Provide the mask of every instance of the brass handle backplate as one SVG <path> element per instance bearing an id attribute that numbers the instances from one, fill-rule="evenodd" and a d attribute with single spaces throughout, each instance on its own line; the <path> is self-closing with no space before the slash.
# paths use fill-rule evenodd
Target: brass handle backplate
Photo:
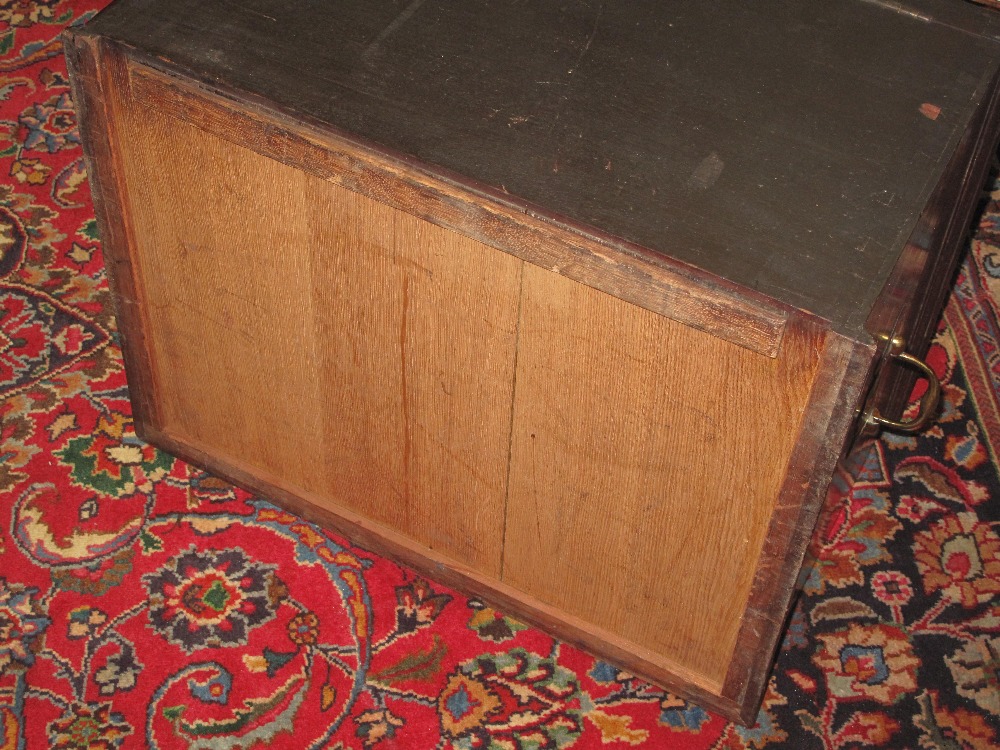
<path id="1" fill-rule="evenodd" d="M 940 382 L 931 368 L 922 360 L 905 351 L 905 342 L 898 338 L 894 338 L 891 343 L 890 357 L 916 370 L 928 383 L 927 390 L 921 400 L 920 412 L 913 419 L 906 421 L 896 421 L 883 417 L 875 407 L 871 408 L 865 417 L 865 424 L 870 427 L 909 434 L 919 432 L 935 417 L 939 406 L 941 394 Z"/>

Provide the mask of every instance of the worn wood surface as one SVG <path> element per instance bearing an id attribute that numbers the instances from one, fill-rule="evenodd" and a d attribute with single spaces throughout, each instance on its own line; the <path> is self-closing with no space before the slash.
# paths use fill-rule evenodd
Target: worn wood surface
<path id="1" fill-rule="evenodd" d="M 346 506 L 486 573 L 499 575 L 521 261 L 242 148 L 142 106 L 119 113 L 131 136 L 119 145 L 129 190 L 127 205 L 134 227 L 138 273 L 146 304 L 163 430 L 287 479 L 290 483 Z"/>
<path id="2" fill-rule="evenodd" d="M 988 12 L 950 0 L 910 0 L 920 12 L 902 12 L 894 3 L 854 1 L 818 5 L 786 0 L 765 3 L 640 0 L 626 5 L 587 0 L 570 5 L 552 0 L 538 2 L 351 0 L 331 5 L 302 0 L 204 3 L 200 0 L 119 0 L 91 28 L 162 58 L 200 80 L 265 99 L 297 117 L 316 121 L 447 174 L 487 195 L 524 202 L 694 266 L 832 321 L 841 332 L 860 336 L 871 307 L 1000 61 L 1000 44 L 975 32 Z"/>
<path id="3" fill-rule="evenodd" d="M 822 334 L 787 331 L 780 356 L 772 360 L 649 313 L 540 269 L 526 267 L 520 331 L 503 579 L 510 585 L 670 659 L 699 676 L 701 687 L 718 692 L 727 671 L 754 572 L 817 367 Z"/>
<path id="4" fill-rule="evenodd" d="M 116 107 L 121 98 L 118 92 L 128 88 L 125 58 L 118 49 L 95 36 L 66 36 L 65 51 L 72 84 L 73 98 L 85 151 L 89 184 L 101 237 L 102 250 L 115 309 L 120 344 L 129 380 L 133 419 L 139 432 L 147 425 L 162 422 L 154 383 L 152 347 L 148 337 L 147 309 L 138 280 L 133 227 L 127 210 L 125 178 L 117 145 L 120 141 L 122 122 Z"/>
<path id="5" fill-rule="evenodd" d="M 984 114 L 1000 52 L 989 12 L 938 0 L 857 0 L 815 8 L 784 0 L 768 4 L 602 3 L 353 0 L 322 8 L 304 0 L 197 3 L 192 0 L 119 0 L 88 30 L 70 33 L 69 48 L 141 435 L 444 582 L 483 594 L 498 606 L 738 720 L 752 720 L 819 502 L 878 354 L 868 335 L 876 322 L 927 324 L 915 299 L 951 260 L 935 258 L 966 206 L 981 158 L 949 158 L 956 148 L 988 149 L 997 132 L 966 132 Z M 927 208 L 928 197 L 959 194 L 959 210 Z"/>
<path id="6" fill-rule="evenodd" d="M 770 356 L 777 354 L 789 309 L 750 290 L 739 289 L 705 273 L 613 238 L 567 225 L 559 219 L 503 201 L 491 201 L 460 186 L 329 132 L 292 122 L 261 103 L 232 102 L 169 75 L 138 66 L 131 75 L 131 89 L 138 102 L 245 147 L 472 238 L 657 313 Z"/>
<path id="7" fill-rule="evenodd" d="M 834 333 L 826 335 L 821 349 L 820 360 L 777 499 L 770 517 L 731 659 L 720 693 L 739 708 L 741 720 L 749 725 L 756 719 L 757 698 L 765 689 L 771 663 L 784 632 L 790 602 L 794 596 L 798 576 L 836 465 L 844 450 L 843 435 L 850 432 L 856 409 L 863 395 L 863 386 L 873 365 L 874 346 L 859 344 Z"/>
<path id="8" fill-rule="evenodd" d="M 893 363 L 889 355 L 888 341 L 897 336 L 906 342 L 906 350 L 918 357 L 924 356 L 933 336 L 947 295 L 953 284 L 955 270 L 965 250 L 990 167 L 996 163 L 997 143 L 1000 137 L 1000 74 L 991 85 L 988 96 L 959 144 L 906 245 L 869 317 L 866 328 L 874 334 L 882 334 L 879 356 L 881 360 L 865 411 L 876 407 L 880 414 L 891 419 L 898 419 L 907 403 L 916 379 L 914 369 Z"/>

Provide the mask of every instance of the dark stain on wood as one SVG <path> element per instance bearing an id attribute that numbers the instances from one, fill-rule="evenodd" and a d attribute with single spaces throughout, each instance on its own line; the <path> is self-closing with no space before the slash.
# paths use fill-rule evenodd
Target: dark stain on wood
<path id="1" fill-rule="evenodd" d="M 909 0 L 897 3 L 844 2 L 818 7 L 792 0 L 765 3 L 638 0 L 627 4 L 535 2 L 349 0 L 329 5 L 306 0 L 229 2 L 120 0 L 95 21 L 93 31 L 141 48 L 209 83 L 221 80 L 300 116 L 312 118 L 480 186 L 546 208 L 567 219 L 666 255 L 829 320 L 842 334 L 861 335 L 869 312 L 972 115 L 982 100 L 1000 56 L 997 21 L 988 11 L 947 0 Z M 714 152 L 725 167 L 713 180 L 701 179 L 705 157 Z M 921 114 L 925 102 L 941 110 L 936 120 Z"/>

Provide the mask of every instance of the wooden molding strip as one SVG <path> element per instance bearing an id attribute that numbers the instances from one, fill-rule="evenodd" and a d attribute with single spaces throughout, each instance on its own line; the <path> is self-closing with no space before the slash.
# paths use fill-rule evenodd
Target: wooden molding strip
<path id="1" fill-rule="evenodd" d="M 124 55 L 104 41 L 71 28 L 63 34 L 64 49 L 71 80 L 74 105 L 77 112 L 87 170 L 108 278 L 114 304 L 120 344 L 129 380 L 129 394 L 135 423 L 139 426 L 161 422 L 156 395 L 152 349 L 146 341 L 147 322 L 140 294 L 142 287 L 137 276 L 138 267 L 131 255 L 135 245 L 131 223 L 124 210 L 126 194 L 119 155 L 115 147 L 118 136 L 113 109 L 118 88 L 128 83 Z"/>
<path id="2" fill-rule="evenodd" d="M 103 243 L 120 326 L 138 434 L 159 447 L 246 488 L 275 499 L 289 509 L 446 584 L 481 594 L 500 608 L 588 651 L 603 653 L 635 675 L 650 680 L 735 720 L 752 723 L 795 580 L 825 487 L 837 458 L 826 445 L 839 445 L 847 430 L 861 380 L 854 371 L 864 369 L 866 347 L 829 332 L 820 371 L 849 374 L 819 379 L 800 423 L 800 441 L 770 521 L 770 532 L 724 684 L 713 683 L 683 667 L 468 568 L 320 496 L 312 495 L 228 457 L 213 457 L 191 441 L 166 432 L 156 402 L 155 362 L 145 337 L 147 329 L 132 235 L 113 126 L 116 106 L 127 97 L 250 150 L 419 217 L 645 309 L 772 358 L 778 354 L 788 325 L 825 328 L 822 322 L 759 295 L 729 288 L 728 282 L 645 250 L 614 240 L 422 169 L 326 129 L 298 122 L 256 103 L 231 98 L 134 61 L 118 46 L 75 30 L 66 37 L 77 105 L 84 114 L 84 138 Z"/>
<path id="3" fill-rule="evenodd" d="M 752 725 L 770 673 L 770 666 L 785 628 L 785 619 L 797 589 L 797 579 L 843 445 L 852 425 L 872 358 L 873 345 L 862 345 L 830 330 L 827 337 L 809 400 L 802 417 L 795 451 L 791 456 L 765 539 L 722 694 L 740 708 L 739 721 Z"/>
<path id="4" fill-rule="evenodd" d="M 210 453 L 189 439 L 144 424 L 139 437 L 182 459 L 253 493 L 271 499 L 281 507 L 308 521 L 345 536 L 354 544 L 413 569 L 442 584 L 480 597 L 496 608 L 543 630 L 548 634 L 590 653 L 599 653 L 632 674 L 661 686 L 729 719 L 740 720 L 745 710 L 701 676 L 629 641 L 566 613 L 421 544 L 390 528 L 366 518 L 328 499 L 290 485 L 281 479 L 232 458 Z"/>
<path id="5" fill-rule="evenodd" d="M 552 217 L 542 211 L 426 171 L 327 129 L 304 124 L 264 106 L 198 86 L 152 67 L 144 60 L 131 67 L 131 94 L 139 102 L 231 142 L 411 214 L 636 305 L 770 357 L 776 357 L 790 311 L 769 298 L 729 287 L 728 282 L 650 251 Z"/>

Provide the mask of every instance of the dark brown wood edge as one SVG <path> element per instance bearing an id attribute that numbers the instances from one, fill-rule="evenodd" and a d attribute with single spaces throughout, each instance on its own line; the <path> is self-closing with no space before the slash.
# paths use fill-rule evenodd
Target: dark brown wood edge
<path id="1" fill-rule="evenodd" d="M 216 136 L 466 236 L 651 311 L 773 358 L 779 350 L 785 323 L 792 310 L 763 295 L 728 287 L 729 282 L 642 248 L 545 214 L 541 209 L 516 204 L 512 199 L 494 196 L 436 173 L 431 173 L 332 130 L 295 121 L 263 105 L 228 96 L 185 79 L 136 53 L 131 53 L 137 66 L 132 73 L 132 92 L 137 101 Z"/>
<path id="2" fill-rule="evenodd" d="M 874 346 L 855 342 L 833 331 L 828 331 L 815 380 L 801 420 L 795 448 L 791 456 L 769 525 L 728 671 L 721 694 L 738 707 L 738 721 L 748 725 L 753 724 L 769 677 L 771 665 L 785 627 L 785 620 L 796 592 L 797 579 L 832 476 L 852 428 L 852 424 L 874 354 Z"/>
<path id="3" fill-rule="evenodd" d="M 620 664 L 625 670 L 691 699 L 729 719 L 752 722 L 746 707 L 748 691 L 715 693 L 699 676 L 619 637 L 560 612 L 517 591 L 345 510 L 331 511 L 305 493 L 286 490 L 276 478 L 263 478 L 232 462 L 212 457 L 199 448 L 161 432 L 162 420 L 156 410 L 152 355 L 146 344 L 140 281 L 128 250 L 134 246 L 130 224 L 122 209 L 127 206 L 118 157 L 114 149 L 113 119 L 108 112 L 116 97 L 129 94 L 126 56 L 111 43 L 76 31 L 67 37 L 67 56 L 71 58 L 85 131 L 95 199 L 123 341 L 138 434 L 159 447 L 261 495 L 275 499 L 291 510 L 446 584 L 482 595 L 500 608 L 541 627 L 565 641 Z M 204 91 L 190 91 L 191 103 L 201 104 L 194 113 L 225 118 L 204 123 L 208 132 L 228 133 L 240 126 L 249 126 L 268 148 L 252 149 L 327 179 L 343 176 L 345 186 L 415 214 L 453 210 L 456 196 L 459 210 L 469 211 L 468 196 L 443 184 L 428 192 L 426 176 L 414 178 L 402 168 L 405 190 L 392 193 L 392 183 L 401 179 L 398 165 L 373 159 L 370 153 L 355 153 L 347 142 L 339 164 L 328 143 L 232 108 L 231 102 L 215 102 L 217 110 L 204 107 Z M 480 222 L 517 229 L 526 221 L 538 224 L 516 239 L 526 244 L 543 240 L 555 246 L 554 257 L 574 261 L 571 253 L 580 249 L 560 247 L 569 243 L 547 224 L 518 212 L 485 209 L 478 215 Z M 674 306 L 699 305 L 738 329 L 747 323 L 733 323 L 733 301 L 683 277 L 671 276 L 666 280 L 675 296 L 669 300 Z M 750 322 L 762 315 L 772 324 L 770 348 L 747 347 L 773 357 L 779 347 L 787 313 L 750 306 Z M 585 250 L 608 265 L 596 268 L 600 275 L 618 270 L 637 276 L 634 257 L 623 270 L 615 248 L 596 242 Z M 501 249 L 519 255 L 507 241 Z M 349 184 L 349 178 L 364 181 L 360 187 Z M 657 312 L 654 299 L 643 306 Z M 703 324 L 695 326 L 719 335 L 717 331 Z M 184 112 L 180 119 L 192 121 Z M 676 290 L 679 278 L 684 288 Z"/>
<path id="4" fill-rule="evenodd" d="M 981 206 L 982 191 L 995 160 L 997 147 L 1000 142 L 1000 70 L 991 83 L 992 95 L 980 110 L 966 138 L 972 145 L 963 149 L 967 155 L 961 166 L 961 175 L 941 199 L 944 205 L 953 205 L 935 264 L 923 286 L 922 302 L 904 334 L 909 352 L 923 358 L 929 347 L 948 296 L 952 288 L 956 269 L 967 249 L 977 213 Z M 883 413 L 890 418 L 897 419 L 908 403 L 917 375 L 911 368 L 893 367 L 894 375 L 887 390 L 886 405 Z"/>
<path id="5" fill-rule="evenodd" d="M 955 0 L 936 1 L 932 0 L 861 0 L 891 11 L 907 15 L 924 22 L 937 24 L 964 33 L 989 39 L 997 39 L 1000 26 L 989 19 L 970 14 L 962 5 L 974 3 L 1000 9 L 1000 0 L 969 0 L 965 3 Z"/>
<path id="6" fill-rule="evenodd" d="M 866 409 L 874 404 L 886 418 L 898 419 L 906 405 L 917 375 L 910 368 L 894 366 L 888 363 L 888 340 L 899 335 L 907 342 L 907 351 L 920 358 L 925 355 L 952 284 L 954 272 L 965 249 L 965 243 L 1000 136 L 1000 70 L 989 83 L 982 103 L 939 180 L 913 232 L 893 269 L 865 326 L 880 347 L 880 366 L 874 374 L 876 381 L 871 387 Z"/>
<path id="7" fill-rule="evenodd" d="M 146 327 L 142 290 L 131 255 L 133 231 L 127 211 L 126 193 L 119 157 L 114 147 L 118 139 L 116 119 L 110 110 L 113 105 L 112 91 L 128 84 L 124 57 L 110 45 L 97 38 L 68 29 L 62 37 L 85 161 L 125 366 L 129 382 L 129 394 L 137 431 L 160 421 L 156 395 L 153 357 L 145 335 Z"/>
<path id="8" fill-rule="evenodd" d="M 207 452 L 193 442 L 144 424 L 139 437 L 161 449 L 276 504 L 295 515 L 348 538 L 351 543 L 413 569 L 437 582 L 483 599 L 491 605 L 599 658 L 608 660 L 628 672 L 709 709 L 730 720 L 744 721 L 742 707 L 726 696 L 715 693 L 698 675 L 616 635 L 563 612 L 418 543 L 394 530 L 365 518 L 348 509 L 288 484 L 253 467 Z"/>

